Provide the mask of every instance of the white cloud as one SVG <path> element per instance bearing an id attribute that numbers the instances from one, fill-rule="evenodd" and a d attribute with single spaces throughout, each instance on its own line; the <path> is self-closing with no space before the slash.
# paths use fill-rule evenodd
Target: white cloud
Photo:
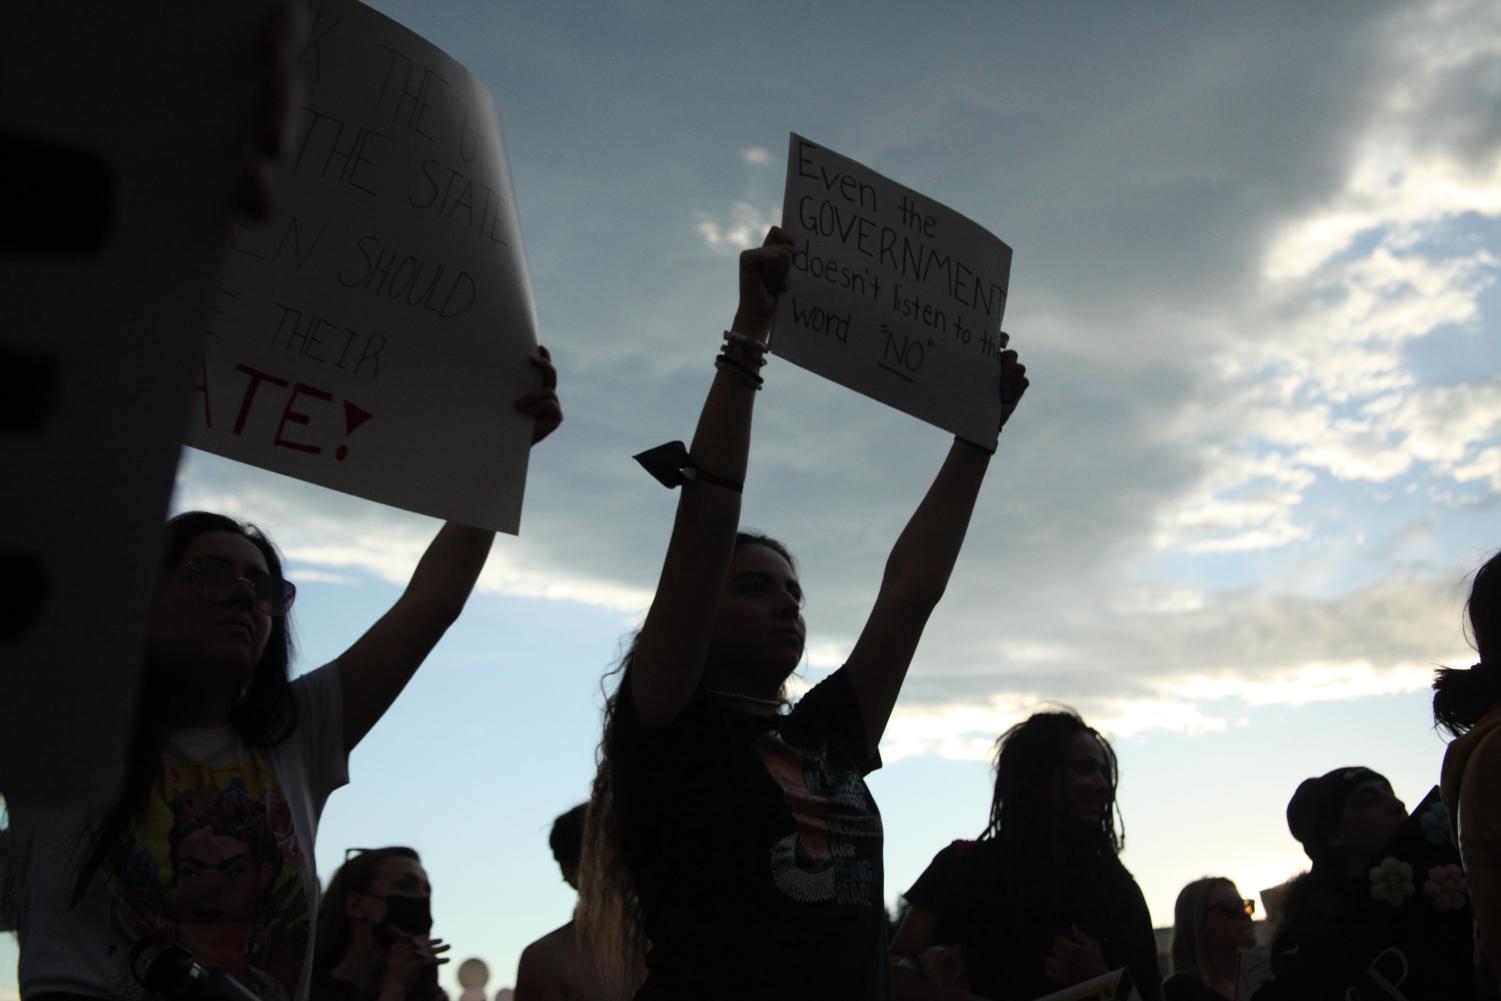
<path id="1" fill-rule="evenodd" d="M 1229 308 L 1215 325 L 1229 332 L 1214 363 L 1222 378 L 1177 418 L 1184 444 L 1203 450 L 1206 472 L 1198 486 L 1160 516 L 1156 542 L 1161 549 L 1195 553 L 1227 553 L 1284 547 L 1311 537 L 1301 507 L 1316 473 L 1343 481 L 1387 482 L 1426 466 L 1428 473 L 1501 491 L 1491 452 L 1501 425 L 1501 379 L 1481 370 L 1470 383 L 1424 385 L 1409 356 L 1415 343 L 1442 330 L 1476 330 L 1482 319 L 1481 296 L 1497 281 L 1501 263 L 1486 247 L 1463 235 L 1464 219 L 1501 217 L 1501 136 L 1493 130 L 1469 156 L 1455 144 L 1434 141 L 1439 124 L 1483 113 L 1489 98 L 1480 68 L 1501 61 L 1501 19 L 1492 5 L 1450 2 L 1405 9 L 1384 25 L 1381 81 L 1346 161 L 1343 178 L 1321 202 L 1288 217 L 1273 229 L 1263 248 L 1246 309 Z M 1454 106 L 1457 94 L 1477 107 Z M 1245 467 L 1261 464 L 1259 480 Z"/>
<path id="2" fill-rule="evenodd" d="M 780 223 L 780 212 L 773 209 L 759 209 L 747 202 L 736 200 L 722 217 L 717 218 L 703 211 L 695 213 L 697 221 L 695 228 L 711 250 L 735 252 L 760 245 L 768 228 Z"/>
<path id="3" fill-rule="evenodd" d="M 739 154 L 743 161 L 756 165 L 761 165 L 769 163 L 773 160 L 773 155 L 765 148 L 757 146 L 740 149 Z"/>

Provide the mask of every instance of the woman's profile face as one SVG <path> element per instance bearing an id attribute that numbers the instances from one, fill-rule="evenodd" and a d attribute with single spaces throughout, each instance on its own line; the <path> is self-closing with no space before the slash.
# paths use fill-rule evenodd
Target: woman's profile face
<path id="1" fill-rule="evenodd" d="M 1091 733 L 1082 730 L 1075 733 L 1066 744 L 1061 781 L 1061 808 L 1068 816 L 1092 825 L 1099 823 L 1111 806 L 1112 798 L 1109 761 L 1101 744 Z"/>
<path id="2" fill-rule="evenodd" d="M 802 591 L 791 563 L 774 550 L 758 543 L 739 546 L 732 559 L 711 643 L 709 664 L 723 675 L 719 683 L 741 685 L 751 694 L 775 691 L 796 668 L 802 657 L 807 629 L 801 613 Z"/>
<path id="3" fill-rule="evenodd" d="M 367 895 L 383 898 L 390 896 L 431 897 L 432 889 L 427 873 L 418 860 L 404 856 L 395 855 L 382 859 Z"/>
<path id="4" fill-rule="evenodd" d="M 167 569 L 159 586 L 149 631 L 150 653 L 160 669 L 194 689 L 236 692 L 248 679 L 266 650 L 272 629 L 271 617 L 255 607 L 250 587 L 242 582 L 228 600 L 216 601 L 199 590 L 188 568 L 189 561 L 202 558 L 218 560 L 229 566 L 237 577 L 248 578 L 269 572 L 264 555 L 249 538 L 227 531 L 210 531 L 192 538 L 182 557 Z"/>
<path id="5" fill-rule="evenodd" d="M 370 885 L 364 892 L 352 891 L 346 895 L 346 909 L 350 916 L 369 925 L 380 925 L 388 919 L 388 897 L 431 898 L 432 888 L 427 873 L 418 860 L 402 855 L 392 855 L 380 860 Z"/>
<path id="6" fill-rule="evenodd" d="M 1336 847 L 1345 848 L 1355 860 L 1363 864 L 1375 860 L 1407 815 L 1405 805 L 1395 794 L 1387 781 L 1382 778 L 1374 778 L 1361 783 L 1352 791 L 1343 808 L 1339 825 L 1331 842 Z"/>
<path id="7" fill-rule="evenodd" d="M 1235 885 L 1230 883 L 1218 883 L 1209 890 L 1206 900 L 1206 909 L 1201 926 L 1201 935 L 1206 949 L 1243 948 L 1256 946 L 1255 933 L 1251 915 L 1245 910 L 1244 901 Z"/>

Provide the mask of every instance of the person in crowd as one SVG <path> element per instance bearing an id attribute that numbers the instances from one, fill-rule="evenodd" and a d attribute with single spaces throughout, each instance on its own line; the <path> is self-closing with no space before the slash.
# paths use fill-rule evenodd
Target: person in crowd
<path id="1" fill-rule="evenodd" d="M 1240 950 L 1256 946 L 1256 938 L 1252 921 L 1256 902 L 1242 897 L 1234 882 L 1224 877 L 1204 877 L 1188 884 L 1179 892 L 1174 909 L 1174 923 L 1170 951 L 1172 973 L 1163 984 L 1163 1001 L 1237 1001 Z"/>
<path id="2" fill-rule="evenodd" d="M 1442 770 L 1441 795 L 1450 817 L 1455 821 L 1474 914 L 1475 933 L 1484 966 L 1484 979 L 1493 993 L 1501 978 L 1501 796 L 1501 740 L 1493 739 L 1501 729 L 1501 555 L 1492 556 L 1475 574 L 1466 610 L 1479 661 L 1468 669 L 1441 669 L 1435 674 L 1433 704 L 1434 722 L 1455 737 L 1446 752 Z"/>
<path id="3" fill-rule="evenodd" d="M 612 989 L 601 976 L 596 956 L 582 944 L 575 919 L 570 921 L 527 946 L 519 961 L 515 990 L 516 1001 L 624 1001 L 632 995 L 638 985 L 634 977 L 624 990 Z M 576 891 L 579 885 L 578 879 L 587 804 L 580 804 L 555 819 L 549 838 L 549 844 L 566 883 Z"/>
<path id="4" fill-rule="evenodd" d="M 333 662 L 292 680 L 291 610 L 296 592 L 272 543 L 261 531 L 225 515 L 188 511 L 169 520 L 125 778 L 119 797 L 103 811 L 14 798 L 8 803 L 21 994 L 31 999 L 60 994 L 105 998 L 139 996 L 146 965 L 164 942 L 186 946 L 199 964 L 224 970 L 264 999 L 307 997 L 319 888 L 313 864 L 317 821 L 329 792 L 346 782 L 347 757 L 385 712 L 466 603 L 493 542 L 493 532 L 451 523 L 443 526 L 425 552 L 398 602 Z M 561 423 L 555 371 L 544 348 L 532 357 L 543 385 L 517 401 L 517 409 L 534 420 L 534 444 Z"/>
<path id="5" fill-rule="evenodd" d="M 1451 852 L 1446 831 L 1435 825 L 1430 845 L 1385 777 L 1366 767 L 1349 765 L 1301 782 L 1287 808 L 1287 826 L 1311 860 L 1311 869 L 1288 885 L 1284 920 L 1272 944 L 1272 981 L 1256 992 L 1257 1001 L 1345 997 L 1348 992 L 1363 994 L 1406 979 L 1413 996 L 1442 996 L 1452 1001 L 1473 997 L 1468 905 L 1463 890 L 1442 864 L 1430 870 L 1426 857 Z"/>
<path id="6" fill-rule="evenodd" d="M 740 307 L 728 332 L 689 452 L 676 443 L 641 456 L 660 480 L 683 487 L 659 582 L 645 621 L 621 662 L 618 685 L 608 699 L 581 869 L 581 925 L 620 971 L 643 955 L 648 973 L 638 999 L 878 998 L 886 994 L 881 821 L 863 776 L 879 766 L 877 747 L 928 617 L 940 598 L 958 555 L 990 454 L 958 439 L 889 556 L 873 609 L 845 664 L 785 712 L 785 683 L 805 651 L 803 595 L 794 561 L 782 543 L 740 530 L 741 490 L 745 479 L 752 415 L 776 304 L 791 258 L 791 239 L 774 227 L 763 245 L 740 256 Z M 1004 353 L 998 367 L 1001 424 L 1010 416 L 1028 383 L 1014 352 Z"/>
<path id="7" fill-rule="evenodd" d="M 430 938 L 432 886 L 415 849 L 397 846 L 370 850 L 355 850 L 331 879 L 320 908 L 311 994 L 312 1001 L 447 1001 L 437 982 L 438 967 L 449 961 L 443 954 L 450 948 L 440 939 Z"/>
<path id="8" fill-rule="evenodd" d="M 906 895 L 910 908 L 891 944 L 894 996 L 899 999 L 1027 1001 L 1124 967 L 1144 1001 L 1161 999 L 1161 981 L 1150 915 L 1140 888 L 1118 859 L 1123 839 L 1116 829 L 1117 763 L 1111 744 L 1070 709 L 1040 711 L 1010 728 L 997 742 L 996 777 L 988 826 L 977 841 L 956 841 L 939 853 Z"/>

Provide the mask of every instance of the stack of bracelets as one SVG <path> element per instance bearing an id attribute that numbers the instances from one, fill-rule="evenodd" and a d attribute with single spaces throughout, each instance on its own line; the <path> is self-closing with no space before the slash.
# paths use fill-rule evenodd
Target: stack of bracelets
<path id="1" fill-rule="evenodd" d="M 723 334 L 725 345 L 715 361 L 715 367 L 732 375 L 744 384 L 757 390 L 761 389 L 764 381 L 757 371 L 765 364 L 766 344 L 754 337 L 727 330 Z"/>

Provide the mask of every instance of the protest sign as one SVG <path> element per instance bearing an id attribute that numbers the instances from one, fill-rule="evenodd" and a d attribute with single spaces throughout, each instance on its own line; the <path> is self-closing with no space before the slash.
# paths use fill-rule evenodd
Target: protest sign
<path id="1" fill-rule="evenodd" d="M 790 140 L 782 228 L 796 241 L 788 287 L 779 304 L 772 350 L 794 363 L 990 449 L 996 445 L 1001 405 L 998 393 L 999 356 L 1007 340 L 1000 330 L 1007 294 L 1012 249 L 973 221 L 847 158 L 792 133 Z"/>
<path id="2" fill-rule="evenodd" d="M 6 597 L 0 605 L 0 792 L 15 802 L 53 799 L 76 805 L 110 802 L 118 795 L 150 608 L 160 571 L 163 530 L 185 423 L 189 383 L 238 191 L 255 141 L 269 76 L 255 49 L 274 7 L 264 0 L 221 4 L 100 4 L 24 3 L 0 5 L 0 170 L 9 200 L 0 232 L 0 285 L 5 291 L 0 343 L 0 570 Z"/>
<path id="3" fill-rule="evenodd" d="M 384 16 L 353 0 L 330 0 L 312 6 L 309 37 L 299 63 L 306 91 L 292 131 L 292 148 L 279 181 L 283 210 L 268 224 L 235 230 L 218 286 L 190 409 L 189 445 L 400 508 L 512 533 L 518 528 L 532 422 L 512 409 L 516 398 L 541 382 L 526 360 L 536 343 L 535 318 L 510 173 L 494 104 L 482 84 L 445 53 Z"/>

